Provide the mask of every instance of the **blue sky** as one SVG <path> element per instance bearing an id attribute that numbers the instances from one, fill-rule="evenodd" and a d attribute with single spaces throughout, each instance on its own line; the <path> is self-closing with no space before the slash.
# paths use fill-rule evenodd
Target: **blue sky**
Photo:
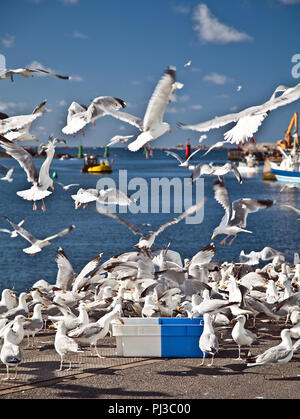
<path id="1" fill-rule="evenodd" d="M 1 5 L 0 53 L 6 56 L 6 68 L 14 68 L 38 65 L 64 75 L 71 75 L 74 80 L 66 81 L 48 77 L 36 77 L 28 79 L 16 76 L 13 83 L 8 79 L 0 81 L 0 110 L 10 115 L 30 113 L 37 104 L 46 98 L 48 112 L 32 124 L 32 131 L 44 143 L 50 134 L 66 139 L 68 145 L 78 145 L 81 139 L 85 145 L 104 146 L 112 136 L 133 134 L 137 131 L 132 127 L 109 117 L 98 119 L 96 127 L 89 125 L 83 138 L 79 133 L 75 138 L 63 135 L 61 129 L 66 123 L 67 109 L 73 100 L 88 105 L 93 98 L 104 95 L 120 97 L 127 103 L 127 112 L 143 117 L 150 96 L 165 68 L 172 65 L 177 67 L 177 80 L 184 83 L 184 88 L 177 93 L 177 101 L 168 105 L 164 118 L 173 128 L 173 134 L 166 134 L 154 142 L 158 146 L 169 146 L 184 143 L 189 136 L 193 145 L 198 143 L 199 133 L 177 129 L 176 122 L 195 123 L 265 102 L 278 84 L 293 86 L 300 81 L 292 75 L 292 57 L 300 52 L 300 0 L 208 0 L 203 2 L 194 0 L 31 0 L 14 0 L 13 5 L 6 2 Z M 275 141 L 282 138 L 294 111 L 300 111 L 300 106 L 298 102 L 272 112 L 256 135 L 256 141 Z M 222 139 L 222 133 L 232 126 L 228 126 L 210 132 L 205 143 L 209 145 Z M 192 59 L 192 65 L 185 68 L 183 64 Z M 237 91 L 238 84 L 243 86 L 242 91 Z"/>

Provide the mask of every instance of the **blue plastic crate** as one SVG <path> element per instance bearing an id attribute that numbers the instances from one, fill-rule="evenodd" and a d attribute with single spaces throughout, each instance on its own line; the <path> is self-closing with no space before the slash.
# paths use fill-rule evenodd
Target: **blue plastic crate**
<path id="1" fill-rule="evenodd" d="M 161 357 L 203 357 L 203 354 L 199 347 L 199 339 L 203 331 L 204 323 L 203 318 L 196 318 L 192 319 L 186 318 L 159 318 L 159 324 L 161 324 Z"/>

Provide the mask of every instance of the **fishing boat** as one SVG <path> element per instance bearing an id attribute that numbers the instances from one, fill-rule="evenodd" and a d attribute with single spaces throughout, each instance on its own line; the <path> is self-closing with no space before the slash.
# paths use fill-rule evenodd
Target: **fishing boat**
<path id="1" fill-rule="evenodd" d="M 97 156 L 91 155 L 84 155 L 84 165 L 81 170 L 82 172 L 86 173 L 90 173 L 94 174 L 103 173 L 107 174 L 112 173 L 112 168 L 107 159 L 103 161 L 103 160 L 98 161 L 98 160 Z"/>
<path id="2" fill-rule="evenodd" d="M 270 161 L 271 169 L 275 176 L 277 181 L 285 183 L 300 183 L 300 149 L 298 148 L 295 140 L 292 150 L 289 152 L 287 152 L 278 146 L 278 150 L 282 153 L 282 159 L 280 164 Z"/>
<path id="3" fill-rule="evenodd" d="M 244 159 L 238 163 L 238 169 L 241 173 L 245 174 L 249 174 L 258 172 L 262 170 L 263 170 L 263 162 L 258 161 L 256 156 L 254 154 L 250 153 L 250 154 L 244 156 Z"/>

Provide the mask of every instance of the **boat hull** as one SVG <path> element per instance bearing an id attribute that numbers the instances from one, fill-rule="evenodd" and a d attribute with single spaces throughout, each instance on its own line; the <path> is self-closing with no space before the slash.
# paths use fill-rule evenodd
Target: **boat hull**
<path id="1" fill-rule="evenodd" d="M 271 170 L 274 174 L 278 182 L 291 183 L 300 183 L 300 172 L 284 170 L 276 169 L 273 167 L 271 167 Z"/>

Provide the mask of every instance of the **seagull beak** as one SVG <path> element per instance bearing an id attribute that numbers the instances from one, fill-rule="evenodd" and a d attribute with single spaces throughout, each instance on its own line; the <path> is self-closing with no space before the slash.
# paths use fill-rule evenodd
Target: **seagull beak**
<path id="1" fill-rule="evenodd" d="M 94 121 L 92 121 L 92 123 L 95 127 L 96 126 L 96 122 Z"/>
<path id="2" fill-rule="evenodd" d="M 119 320 L 124 326 L 125 324 L 125 323 L 123 319 L 119 318 Z"/>
<path id="3" fill-rule="evenodd" d="M 231 321 L 231 323 L 233 323 L 237 322 L 237 319 L 235 318 L 234 317 Z"/>
<path id="4" fill-rule="evenodd" d="M 211 237 L 211 239 L 214 239 L 215 235 L 213 234 Z"/>
<path id="5" fill-rule="evenodd" d="M 31 322 L 32 322 L 32 319 L 31 318 L 27 318 L 24 320 Z"/>
<path id="6" fill-rule="evenodd" d="M 51 189 L 54 190 L 54 185 L 53 186 L 52 184 Z"/>

